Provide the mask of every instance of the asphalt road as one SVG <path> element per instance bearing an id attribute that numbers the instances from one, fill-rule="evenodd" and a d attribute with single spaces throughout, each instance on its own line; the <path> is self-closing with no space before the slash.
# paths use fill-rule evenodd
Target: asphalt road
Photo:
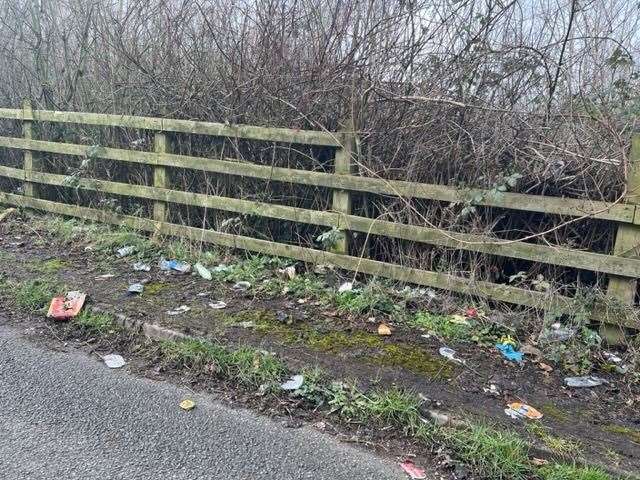
<path id="1" fill-rule="evenodd" d="M 232 409 L 217 402 L 212 396 L 191 394 L 186 390 L 165 382 L 155 382 L 133 376 L 124 369 L 111 371 L 99 361 L 77 352 L 63 353 L 48 350 L 25 339 L 15 330 L 0 326 L 0 479 L 80 479 L 84 480 L 139 479 L 161 480 L 168 479 L 313 479 L 317 480 L 396 479 L 406 478 L 395 465 L 339 442 L 310 428 L 290 429 L 247 411 Z M 197 408 L 190 412 L 183 412 L 177 405 L 186 396 L 197 401 Z"/>

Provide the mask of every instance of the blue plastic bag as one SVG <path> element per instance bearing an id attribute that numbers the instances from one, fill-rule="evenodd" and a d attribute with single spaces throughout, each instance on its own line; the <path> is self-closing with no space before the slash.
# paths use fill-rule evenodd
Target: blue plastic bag
<path id="1" fill-rule="evenodd" d="M 503 356 L 509 360 L 518 362 L 519 363 L 523 361 L 523 353 L 516 351 L 512 345 L 508 344 L 502 344 L 498 343 L 500 344 L 496 344 L 496 348 L 501 352 Z"/>

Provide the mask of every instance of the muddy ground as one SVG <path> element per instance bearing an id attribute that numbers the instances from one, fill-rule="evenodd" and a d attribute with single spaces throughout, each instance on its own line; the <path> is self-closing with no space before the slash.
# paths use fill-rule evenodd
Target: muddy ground
<path id="1" fill-rule="evenodd" d="M 428 399 L 427 405 L 450 413 L 455 417 L 487 421 L 516 430 L 544 448 L 543 442 L 527 428 L 525 422 L 508 418 L 503 412 L 508 402 L 521 401 L 533 406 L 545 414 L 540 422 L 553 437 L 578 444 L 581 457 L 628 472 L 640 472 L 640 394 L 619 375 L 598 371 L 609 383 L 592 389 L 569 389 L 562 384 L 565 373 L 556 365 L 551 372 L 541 369 L 539 363 L 528 360 L 521 365 L 505 361 L 494 347 L 472 344 L 446 345 L 455 348 L 468 367 L 449 362 L 437 353 L 442 344 L 436 337 L 424 338 L 419 330 L 394 324 L 392 336 L 378 336 L 379 319 L 373 320 L 367 315 L 340 314 L 333 305 L 288 294 L 266 294 L 258 289 L 259 279 L 248 291 L 234 291 L 231 282 L 206 281 L 195 275 L 160 271 L 155 260 L 150 272 L 136 272 L 131 265 L 137 260 L 132 257 L 119 258 L 93 250 L 91 240 L 62 243 L 58 237 L 23 222 L 11 221 L 0 226 L 0 274 L 15 282 L 46 276 L 54 277 L 71 290 L 84 290 L 94 306 L 135 319 L 160 325 L 192 335 L 210 338 L 232 345 L 247 344 L 275 352 L 294 370 L 310 366 L 320 366 L 334 377 L 353 379 L 364 387 L 396 385 L 416 392 Z M 143 295 L 127 295 L 127 286 L 135 282 L 146 283 Z M 21 318 L 9 300 L 2 308 L 8 317 Z M 171 316 L 167 312 L 183 304 L 191 308 L 188 312 Z M 406 445 L 387 439 L 386 449 L 406 449 Z M 217 310 L 208 305 L 215 301 L 225 301 L 228 307 Z M 500 393 L 496 395 L 485 391 L 493 383 Z M 34 315 L 33 322 L 42 322 L 42 315 Z M 311 414 L 305 421 L 316 421 Z"/>

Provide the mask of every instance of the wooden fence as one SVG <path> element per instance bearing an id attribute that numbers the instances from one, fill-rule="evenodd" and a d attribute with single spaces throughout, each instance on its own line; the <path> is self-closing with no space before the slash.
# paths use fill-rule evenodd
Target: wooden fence
<path id="1" fill-rule="evenodd" d="M 640 171 L 634 161 L 629 176 L 628 194 L 625 203 L 611 203 L 506 192 L 496 197 L 490 191 L 356 176 L 352 169 L 356 140 L 352 129 L 339 132 L 309 131 L 122 115 L 33 110 L 27 101 L 21 109 L 0 109 L 0 118 L 22 121 L 23 138 L 0 137 L 0 147 L 24 150 L 24 168 L 20 169 L 4 166 L 0 155 L 0 176 L 24 181 L 24 196 L 0 191 L 0 203 L 115 224 L 166 235 L 176 236 L 313 263 L 332 264 L 344 269 L 521 305 L 569 312 L 575 307 L 571 298 L 507 285 L 471 279 L 348 255 L 347 235 L 330 252 L 188 226 L 169 223 L 167 213 L 172 203 L 213 209 L 335 228 L 344 231 L 352 231 L 604 273 L 610 276 L 608 295 L 624 305 L 633 305 L 640 268 L 637 248 L 640 238 L 640 197 L 634 194 L 640 186 Z M 616 222 L 618 227 L 614 252 L 610 255 L 518 241 L 506 241 L 483 235 L 455 233 L 427 227 L 409 225 L 352 215 L 350 192 L 363 192 L 449 202 L 464 202 L 473 197 L 474 204 L 572 217 L 596 218 Z M 60 154 L 141 164 L 154 166 L 153 187 L 100 180 L 80 179 L 77 188 L 153 200 L 153 219 L 147 219 L 46 200 L 38 198 L 37 184 L 66 186 L 67 176 L 43 172 L 38 158 L 41 153 Z M 166 134 L 174 132 L 327 147 L 335 150 L 335 174 L 251 164 L 230 158 L 218 159 L 172 154 Z M 320 211 L 168 189 L 167 166 L 201 171 L 329 188 L 334 191 L 332 211 Z M 153 152 L 53 142 L 33 139 L 32 122 L 55 122 L 149 130 L 155 132 Z M 633 307 L 632 314 L 608 320 L 630 326 L 640 327 Z M 633 142 L 632 158 L 640 161 L 640 138 Z M 593 317 L 602 320 L 608 309 L 595 308 Z"/>

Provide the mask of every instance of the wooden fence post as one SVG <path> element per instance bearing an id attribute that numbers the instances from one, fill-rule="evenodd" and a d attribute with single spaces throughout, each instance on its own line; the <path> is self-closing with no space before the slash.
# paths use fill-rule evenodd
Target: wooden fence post
<path id="1" fill-rule="evenodd" d="M 640 258 L 640 226 L 632 224 L 620 224 L 617 230 L 613 253 L 618 256 Z M 640 205 L 640 136 L 633 136 L 632 141 L 632 146 L 630 154 L 630 162 L 627 181 L 627 189 L 625 197 L 625 203 L 633 205 Z M 611 276 L 608 283 L 607 295 L 626 305 L 633 305 L 637 288 L 637 278 Z M 611 324 L 601 324 L 601 336 L 611 343 L 620 343 L 625 333 Z"/>
<path id="2" fill-rule="evenodd" d="M 30 197 L 38 197 L 37 185 L 29 181 L 32 177 L 32 172 L 39 169 L 39 165 L 34 153 L 30 150 L 25 150 L 23 168 L 25 172 L 24 195 Z M 22 107 L 23 107 L 22 118 L 23 116 L 22 128 L 23 137 L 27 140 L 31 140 L 33 137 L 33 113 L 31 103 L 29 99 L 24 99 Z"/>
<path id="3" fill-rule="evenodd" d="M 153 170 L 153 185 L 154 187 L 166 189 L 168 185 L 167 171 L 165 166 L 154 165 Z M 153 220 L 157 222 L 167 222 L 169 215 L 167 202 L 161 201 L 154 201 L 153 208 Z M 170 149 L 166 133 L 156 132 L 154 138 L 154 149 L 155 153 L 167 153 Z"/>
<path id="4" fill-rule="evenodd" d="M 334 173 L 341 175 L 350 175 L 353 171 L 353 156 L 356 150 L 356 142 L 354 122 L 351 118 L 342 128 L 342 146 L 336 149 L 334 164 Z M 347 215 L 351 215 L 351 193 L 346 190 L 333 189 L 333 202 L 332 207 L 333 211 Z M 343 230 L 344 235 L 335 242 L 331 249 L 332 253 L 349 254 L 349 231 Z M 344 225 L 341 220 L 340 225 Z"/>

